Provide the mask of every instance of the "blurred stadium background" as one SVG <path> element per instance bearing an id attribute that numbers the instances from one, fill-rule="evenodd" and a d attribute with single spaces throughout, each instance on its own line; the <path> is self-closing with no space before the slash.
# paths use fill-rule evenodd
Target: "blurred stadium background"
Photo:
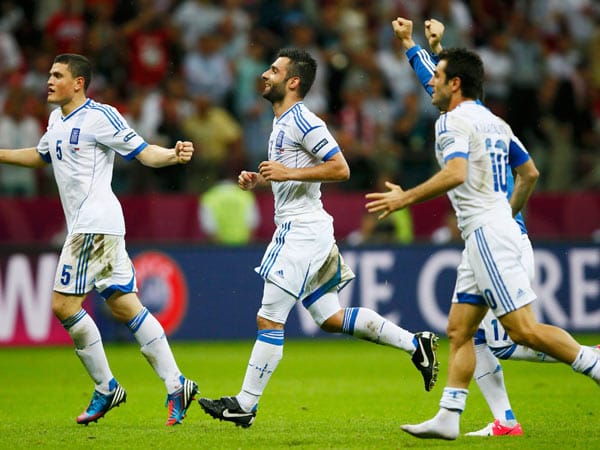
<path id="1" fill-rule="evenodd" d="M 56 53 L 75 52 L 87 55 L 95 66 L 95 78 L 88 93 L 93 99 L 115 105 L 147 141 L 170 145 L 182 137 L 193 141 L 198 152 L 191 165 L 155 170 L 120 160 L 115 165 L 114 188 L 122 202 L 126 220 L 128 246 L 136 266 L 142 301 L 158 315 L 173 340 L 252 338 L 255 332 L 254 317 L 260 297 L 261 279 L 253 271 L 273 230 L 271 193 L 262 190 L 240 208 L 239 199 L 217 202 L 222 208 L 209 208 L 205 196 L 243 168 L 254 168 L 263 157 L 272 118 L 270 104 L 261 98 L 260 76 L 281 46 L 308 48 L 319 61 L 319 75 L 306 103 L 328 121 L 351 166 L 352 180 L 337 186 L 323 186 L 323 202 L 335 220 L 337 242 L 359 278 L 342 292 L 345 304 L 370 306 L 410 329 L 428 328 L 443 332 L 459 249 L 445 197 L 419 206 L 380 225 L 364 213 L 364 193 L 376 189 L 385 178 L 410 188 L 437 170 L 432 152 L 433 121 L 437 115 L 393 38 L 390 21 L 400 15 L 415 21 L 415 40 L 424 46 L 422 22 L 431 16 L 446 23 L 445 46 L 467 46 L 480 52 L 486 68 L 486 104 L 509 122 L 531 152 L 543 175 L 526 210 L 526 220 L 536 253 L 539 318 L 575 332 L 600 332 L 600 4 L 592 0 L 381 0 L 375 1 L 349 0 L 130 0 L 4 0 L 0 9 L 0 148 L 34 147 L 44 131 L 49 109 L 45 101 L 47 72 Z M 51 314 L 49 303 L 58 252 L 64 236 L 64 220 L 51 171 L 0 167 L 0 346 L 66 344 L 70 339 Z M 127 332 L 106 318 L 101 302 L 93 297 L 86 305 L 97 318 L 107 341 L 128 340 Z M 291 315 L 287 336 L 320 335 L 300 310 Z M 233 222 L 235 231 L 225 236 L 216 232 L 227 226 L 221 220 Z M 227 330 L 216 326 L 225 315 L 231 319 Z"/>

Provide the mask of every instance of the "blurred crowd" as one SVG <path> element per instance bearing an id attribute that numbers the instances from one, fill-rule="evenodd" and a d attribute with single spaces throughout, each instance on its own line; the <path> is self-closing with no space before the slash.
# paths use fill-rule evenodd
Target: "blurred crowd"
<path id="1" fill-rule="evenodd" d="M 443 46 L 465 46 L 478 50 L 486 69 L 485 104 L 508 121 L 533 155 L 542 173 L 538 190 L 553 191 L 600 189 L 600 2 L 593 0 L 114 0 L 2 0 L 0 16 L 0 148 L 34 147 L 45 130 L 49 107 L 46 103 L 47 74 L 55 54 L 69 52 L 85 54 L 92 61 L 95 72 L 88 96 L 117 107 L 129 122 L 147 141 L 171 147 L 178 138 L 193 141 L 197 151 L 192 164 L 153 170 L 117 159 L 113 184 L 116 193 L 165 192 L 201 193 L 222 179 L 235 177 L 241 168 L 254 169 L 264 157 L 272 120 L 271 104 L 261 97 L 263 73 L 280 47 L 293 46 L 309 50 L 319 63 L 317 79 L 305 103 L 326 120 L 339 142 L 351 167 L 353 177 L 339 188 L 366 191 L 380 185 L 385 178 L 409 188 L 429 177 L 436 167 L 433 157 L 433 123 L 438 114 L 412 72 L 400 44 L 393 36 L 391 21 L 401 15 L 415 22 L 415 41 L 426 48 L 422 22 L 431 16 L 446 24 Z M 50 171 L 0 167 L 0 195 L 34 196 L 55 192 Z"/>

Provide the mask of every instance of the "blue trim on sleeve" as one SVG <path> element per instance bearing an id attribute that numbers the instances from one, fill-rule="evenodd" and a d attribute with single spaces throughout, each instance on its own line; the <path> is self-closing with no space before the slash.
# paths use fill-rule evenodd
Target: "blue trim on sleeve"
<path id="1" fill-rule="evenodd" d="M 452 159 L 458 158 L 469 159 L 469 154 L 464 152 L 454 152 L 454 153 L 447 155 L 444 159 L 445 163 L 446 162 Z"/>
<path id="2" fill-rule="evenodd" d="M 323 161 L 327 161 L 337 153 L 341 151 L 339 147 L 339 145 L 331 150 L 323 157 Z"/>
<path id="3" fill-rule="evenodd" d="M 147 142 L 144 142 L 137 147 L 134 151 L 130 153 L 123 157 L 127 160 L 130 161 L 133 159 L 143 150 L 149 145 Z"/>
<path id="4" fill-rule="evenodd" d="M 527 162 L 530 158 L 530 156 L 526 149 L 513 140 L 511 140 L 509 146 L 509 150 L 508 155 L 509 159 L 509 163 L 512 168 L 515 168 Z"/>
<path id="5" fill-rule="evenodd" d="M 52 163 L 51 158 L 49 152 L 44 154 L 38 151 L 38 153 L 43 160 L 47 163 L 50 164 Z"/>

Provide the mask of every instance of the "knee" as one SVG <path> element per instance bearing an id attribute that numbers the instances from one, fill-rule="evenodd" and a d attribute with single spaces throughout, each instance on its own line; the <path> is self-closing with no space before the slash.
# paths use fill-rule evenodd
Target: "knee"
<path id="1" fill-rule="evenodd" d="M 267 330 L 284 329 L 284 324 L 278 323 L 264 317 L 257 315 L 256 320 L 257 328 L 260 330 Z"/>
<path id="2" fill-rule="evenodd" d="M 317 323 L 323 331 L 330 333 L 336 333 L 341 332 L 342 328 L 343 318 L 343 314 L 342 309 L 338 311 L 320 323 L 318 321 Z"/>
<path id="3" fill-rule="evenodd" d="M 467 342 L 471 341 L 474 335 L 476 330 L 471 331 L 462 325 L 455 322 L 449 321 L 446 329 L 446 333 L 449 340 L 455 345 L 461 346 Z"/>

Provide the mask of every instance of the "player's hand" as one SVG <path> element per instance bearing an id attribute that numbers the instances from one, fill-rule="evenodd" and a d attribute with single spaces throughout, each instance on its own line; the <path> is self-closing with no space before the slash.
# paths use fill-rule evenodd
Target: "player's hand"
<path id="1" fill-rule="evenodd" d="M 412 38 L 413 28 L 413 23 L 411 20 L 400 17 L 396 18 L 398 19 L 392 21 L 392 25 L 395 36 L 401 41 L 406 51 L 407 50 L 415 45 L 415 44 Z"/>
<path id="2" fill-rule="evenodd" d="M 441 43 L 443 35 L 445 28 L 442 22 L 435 19 L 430 19 L 425 21 L 425 34 L 428 42 L 431 49 L 435 54 L 439 54 L 443 50 Z"/>
<path id="3" fill-rule="evenodd" d="M 370 201 L 365 206 L 369 213 L 382 212 L 378 217 L 379 220 L 383 219 L 388 216 L 393 212 L 397 210 L 402 209 L 408 205 L 404 194 L 405 192 L 400 186 L 386 181 L 385 186 L 390 190 L 386 192 L 374 193 L 366 194 L 365 198 Z"/>
<path id="4" fill-rule="evenodd" d="M 266 181 L 286 181 L 290 179 L 289 174 L 289 168 L 282 164 L 278 162 L 274 161 L 264 161 L 259 164 L 259 172 Z"/>
<path id="5" fill-rule="evenodd" d="M 259 175 L 257 172 L 241 171 L 238 177 L 238 186 L 243 190 L 252 190 L 257 184 L 259 180 Z"/>
<path id="6" fill-rule="evenodd" d="M 175 153 L 177 157 L 177 163 L 182 164 L 188 163 L 191 159 L 194 151 L 193 143 L 189 141 L 177 141 L 175 148 Z"/>

